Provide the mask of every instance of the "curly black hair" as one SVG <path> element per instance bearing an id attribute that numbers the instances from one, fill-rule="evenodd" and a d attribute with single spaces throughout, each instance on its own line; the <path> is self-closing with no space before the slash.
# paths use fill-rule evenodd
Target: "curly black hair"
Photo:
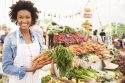
<path id="1" fill-rule="evenodd" d="M 23 10 L 27 10 L 31 13 L 32 21 L 32 25 L 34 25 L 35 24 L 37 19 L 38 19 L 38 13 L 39 13 L 36 7 L 34 7 L 34 3 L 33 3 L 30 1 L 26 1 L 18 0 L 20 1 L 16 2 L 16 4 L 14 4 L 10 7 L 11 11 L 10 10 L 9 16 L 11 20 L 11 21 L 16 23 L 17 17 L 17 15 L 18 11 Z"/>

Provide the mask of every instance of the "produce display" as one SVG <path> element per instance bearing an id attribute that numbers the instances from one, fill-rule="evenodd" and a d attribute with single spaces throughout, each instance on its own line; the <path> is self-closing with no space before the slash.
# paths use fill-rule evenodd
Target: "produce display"
<path id="1" fill-rule="evenodd" d="M 63 82 L 56 78 L 54 78 L 49 75 L 46 76 L 41 79 L 41 83 L 66 83 L 64 82 Z"/>
<path id="2" fill-rule="evenodd" d="M 86 20 L 86 21 L 82 23 L 82 27 L 86 29 L 87 30 L 92 30 L 92 24 L 88 21 L 90 20 Z"/>
<path id="3" fill-rule="evenodd" d="M 89 7 L 87 7 L 88 6 L 88 4 L 86 5 L 86 7 L 84 8 L 84 13 L 83 13 L 84 21 L 81 26 L 83 27 L 84 29 L 86 29 L 87 33 L 89 36 L 92 36 L 92 28 L 93 28 L 93 26 L 91 22 L 92 22 L 92 16 L 94 15 L 92 14 L 92 8 Z M 88 2 L 89 3 L 89 2 Z"/>
<path id="4" fill-rule="evenodd" d="M 90 8 L 84 8 L 84 18 L 92 18 L 92 9 Z"/>
<path id="5" fill-rule="evenodd" d="M 62 44 L 66 46 L 72 45 L 75 44 L 79 44 L 84 41 L 85 41 L 83 33 L 84 33 L 83 29 L 77 29 L 77 30 L 71 27 L 67 26 L 61 26 L 59 25 L 57 26 L 58 25 L 51 27 L 48 29 L 48 34 L 52 36 L 54 38 L 51 39 L 50 37 L 51 41 L 50 39 L 52 45 L 53 42 L 55 47 L 56 46 L 60 44 Z"/>
<path id="6" fill-rule="evenodd" d="M 93 43 L 93 41 L 89 41 L 91 42 L 84 42 L 80 45 L 73 45 L 69 46 L 69 48 L 74 54 L 79 56 L 84 55 L 88 53 L 94 53 L 101 59 L 108 57 L 110 57 L 110 52 L 107 47 L 106 45 L 97 43 Z"/>
<path id="7" fill-rule="evenodd" d="M 78 68 L 74 68 L 76 69 L 73 69 L 67 73 L 70 74 L 66 76 L 69 77 L 81 79 L 85 81 L 94 81 L 98 79 L 99 79 L 99 73 L 97 71 L 90 69 Z"/>
<path id="8" fill-rule="evenodd" d="M 110 82 L 117 83 L 117 79 L 118 79 L 124 75 L 124 57 L 121 57 L 118 50 L 116 49 L 111 49 L 113 50 L 108 49 L 108 47 L 104 44 L 100 44 L 92 41 L 88 41 L 86 42 L 82 42 L 81 44 L 77 44 L 71 45 L 67 47 L 66 47 L 62 45 L 55 46 L 54 48 L 47 50 L 38 55 L 33 61 L 33 64 L 37 63 L 40 64 L 46 65 L 50 63 L 51 63 L 52 59 L 57 66 L 58 71 L 59 69 L 59 77 L 54 78 L 50 76 L 51 77 L 42 78 L 42 83 L 46 83 L 45 81 L 50 80 L 47 83 L 65 83 L 64 81 L 67 81 L 73 83 L 82 83 L 86 82 L 93 83 L 105 83 Z M 92 67 L 93 64 L 97 65 L 98 61 L 101 61 L 102 68 L 100 69 L 96 69 Z M 62 81 L 62 78 L 67 78 L 64 80 Z"/>
<path id="9" fill-rule="evenodd" d="M 84 11 L 86 12 L 90 12 L 93 11 L 89 8 L 84 8 Z"/>
<path id="10" fill-rule="evenodd" d="M 45 51 L 38 55 L 33 61 L 33 63 L 37 63 L 45 65 L 50 63 L 52 59 L 57 65 L 58 70 L 59 68 L 59 74 L 61 78 L 64 77 L 68 80 L 64 80 L 66 81 L 69 80 L 74 83 L 79 82 L 83 83 L 84 82 L 102 83 L 111 82 L 118 83 L 115 81 L 124 75 L 124 59 L 123 57 L 121 58 L 118 51 L 115 49 L 114 49 L 110 51 L 107 47 L 107 46 L 103 44 L 93 43 L 91 42 L 93 41 L 87 41 L 89 42 L 84 42 L 79 45 L 78 44 L 72 45 L 71 45 L 68 47 L 62 46 L 64 45 L 59 45 L 51 49 Z M 105 65 L 101 67 L 103 67 L 102 70 L 96 70 L 91 67 L 91 65 L 95 63 L 96 65 L 96 62 L 100 61 L 100 60 L 104 62 Z M 60 80 L 62 79 L 57 78 L 49 77 L 45 80 L 52 78 L 50 79 L 52 80 L 46 83 L 52 83 L 55 81 L 56 81 L 55 83 L 60 81 L 60 83 L 66 83 Z M 43 77 L 42 83 L 44 83 L 45 79 Z M 115 63 L 110 62 L 114 60 Z M 111 61 L 108 61 L 107 59 L 110 59 Z M 113 54 L 115 54 L 114 55 L 110 55 Z M 113 58 L 112 56 L 113 56 L 115 57 Z M 110 52 L 112 51 L 113 53 Z M 120 71 L 119 69 L 120 67 Z M 112 57 L 112 60 L 111 59 Z M 116 63 L 118 64 L 115 64 Z"/>
<path id="11" fill-rule="evenodd" d="M 46 76 L 41 79 L 41 83 L 47 83 L 51 80 L 51 76 L 49 75 Z"/>
<path id="12" fill-rule="evenodd" d="M 92 13 L 90 12 L 86 12 L 85 14 L 84 12 L 84 17 L 87 18 L 91 18 L 92 17 Z"/>
<path id="13" fill-rule="evenodd" d="M 81 35 L 76 32 L 75 32 L 71 34 L 69 33 L 65 33 L 61 32 L 63 33 L 58 33 L 54 35 L 54 43 L 57 44 L 62 44 L 66 46 L 72 45 L 75 44 L 79 44 L 83 42 L 84 40 L 84 36 Z"/>
<path id="14" fill-rule="evenodd" d="M 125 75 L 125 56 L 121 56 L 117 58 L 114 60 L 114 63 L 118 64 L 119 66 L 120 71 Z"/>

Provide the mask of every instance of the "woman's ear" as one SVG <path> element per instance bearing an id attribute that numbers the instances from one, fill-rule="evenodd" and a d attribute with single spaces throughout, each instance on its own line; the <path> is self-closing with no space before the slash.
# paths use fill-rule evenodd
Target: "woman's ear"
<path id="1" fill-rule="evenodd" d="M 17 25 L 19 25 L 17 19 L 15 23 Z"/>
<path id="2" fill-rule="evenodd" d="M 30 26 L 34 25 L 35 24 L 32 18 L 31 25 Z"/>

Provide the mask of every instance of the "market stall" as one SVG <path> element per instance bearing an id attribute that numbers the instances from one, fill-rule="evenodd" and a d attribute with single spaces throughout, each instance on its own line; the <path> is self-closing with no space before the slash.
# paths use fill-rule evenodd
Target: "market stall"
<path id="1" fill-rule="evenodd" d="M 46 41 L 46 45 L 50 48 L 46 50 L 39 54 L 32 62 L 34 64 L 41 64 L 44 66 L 40 69 L 45 71 L 40 74 L 41 76 L 41 83 L 123 83 L 120 81 L 125 79 L 125 56 L 124 58 L 125 53 L 125 49 L 122 49 L 122 45 L 121 44 L 122 40 L 121 36 L 124 32 L 125 28 L 124 21 L 125 23 L 125 15 L 124 17 L 125 12 L 123 11 L 123 7 L 125 3 L 124 0 L 79 0 L 70 0 L 62 0 L 61 2 L 58 0 L 54 1 L 46 0 L 32 0 L 39 9 L 39 21 L 38 19 L 39 26 L 43 26 L 45 30 Z M 0 9 L 4 11 L 0 14 L 1 20 L 0 18 L 0 23 L 5 23 L 13 27 L 11 23 L 8 20 L 8 13 L 9 9 L 8 9 L 11 4 L 15 3 L 19 0 L 14 0 L 7 2 L 7 0 L 4 1 L 0 0 Z M 92 33 L 96 29 L 100 32 L 102 28 L 103 29 L 105 30 L 106 34 L 106 43 L 99 42 L 94 40 L 93 37 L 94 37 Z M 0 48 L 0 79 L 2 75 L 3 76 L 1 80 L 3 80 L 3 79 L 8 81 L 7 77 L 3 74 L 2 69 L 2 48 Z M 50 71 L 52 62 L 54 63 L 55 75 L 53 76 Z M 50 22 L 45 22 L 46 19 L 52 21 Z M 99 39 L 98 37 L 99 33 L 97 33 L 97 39 Z M 75 8 L 74 6 L 75 3 Z M 5 11 L 4 9 L 5 6 Z"/>
<path id="2" fill-rule="evenodd" d="M 84 39 L 84 34 L 81 42 L 81 38 L 76 38 L 77 40 L 76 42 L 74 37 L 70 34 L 75 31 L 75 36 L 77 31 L 74 29 L 67 27 L 61 27 L 61 30 L 58 28 L 53 31 L 54 36 L 53 38 L 54 42 L 54 46 L 48 50 L 47 50 L 39 55 L 34 61 L 34 62 L 38 62 L 38 64 L 42 64 L 46 65 L 50 63 L 53 60 L 56 65 L 57 69 L 56 71 L 59 70 L 57 73 L 59 75 L 54 77 L 48 74 L 48 75 L 42 78 L 42 83 L 46 83 L 45 80 L 47 80 L 51 83 L 55 81 L 57 83 L 69 82 L 74 83 L 103 83 L 118 83 L 118 80 L 122 77 L 124 76 L 124 57 L 120 54 L 120 50 L 115 48 L 108 48 L 108 45 L 95 41 L 91 38 L 89 38 L 85 41 L 83 41 Z M 67 42 L 67 39 L 73 40 L 71 42 Z"/>

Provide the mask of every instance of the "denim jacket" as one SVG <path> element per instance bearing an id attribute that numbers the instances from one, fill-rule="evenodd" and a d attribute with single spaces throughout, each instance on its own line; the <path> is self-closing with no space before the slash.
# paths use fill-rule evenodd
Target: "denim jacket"
<path id="1" fill-rule="evenodd" d="M 5 39 L 4 46 L 3 44 L 2 59 L 2 64 L 3 72 L 10 75 L 14 75 L 19 76 L 19 79 L 21 79 L 25 76 L 26 72 L 26 69 L 23 67 L 17 67 L 13 65 L 14 61 L 15 56 L 16 58 L 17 44 L 17 40 L 16 35 L 17 31 L 14 32 L 9 34 L 8 34 L 6 38 Z M 32 39 L 33 42 L 38 41 L 40 45 L 40 50 L 41 52 L 44 48 L 43 42 L 42 41 L 40 37 L 40 34 L 32 31 L 30 29 L 30 32 Z M 24 43 L 25 42 L 23 37 L 20 31 L 19 33 L 19 37 L 20 43 Z M 37 38 L 39 40 L 34 40 Z"/>

